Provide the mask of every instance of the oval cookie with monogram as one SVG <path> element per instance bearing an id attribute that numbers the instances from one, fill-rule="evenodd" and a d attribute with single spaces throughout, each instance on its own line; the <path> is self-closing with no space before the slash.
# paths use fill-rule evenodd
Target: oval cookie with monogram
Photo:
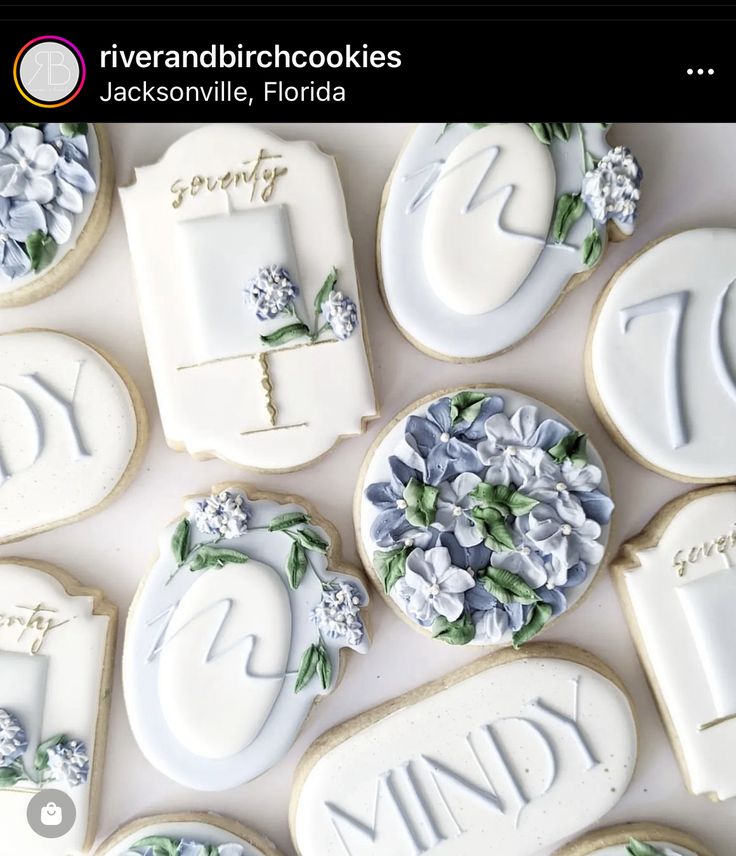
<path id="1" fill-rule="evenodd" d="M 0 335 L 0 545 L 86 517 L 108 503 L 126 488 L 142 459 L 147 437 L 147 421 L 143 402 L 131 379 L 121 367 L 91 345 L 68 334 L 47 330 L 24 330 Z"/>
<path id="2" fill-rule="evenodd" d="M 234 820 L 208 812 L 185 812 L 168 814 L 138 819 L 127 824 L 112 834 L 95 852 L 95 856 L 281 856 L 273 844 L 262 835 Z"/>
<path id="3" fill-rule="evenodd" d="M 736 449 L 724 427 L 736 422 L 736 229 L 701 228 L 662 238 L 631 259 L 610 281 L 595 309 L 588 340 L 586 373 L 590 396 L 602 421 L 621 448 L 643 465 L 670 477 L 691 482 L 722 482 L 736 478 Z"/>
<path id="4" fill-rule="evenodd" d="M 485 658 L 326 732 L 309 750 L 297 770 L 290 817 L 293 841 L 300 856 L 440 856 L 484 853 L 493 856 L 530 856 L 596 821 L 620 801 L 633 775 L 637 752 L 636 726 L 629 699 L 617 677 L 587 652 L 565 646 L 531 645 L 523 654 L 509 650 Z"/>
<path id="5" fill-rule="evenodd" d="M 580 600 L 596 576 L 607 546 L 613 505 L 602 459 L 583 433 L 552 408 L 514 390 L 491 388 L 478 385 L 437 392 L 410 405 L 384 429 L 366 455 L 355 496 L 354 515 L 359 553 L 374 582 L 393 610 L 418 630 L 450 644 L 521 646 Z"/>
<path id="6" fill-rule="evenodd" d="M 0 827 L 2 831 L 2 852 L 32 856 L 75 856 L 88 851 L 94 841 L 111 689 L 117 611 L 98 590 L 84 588 L 66 573 L 47 565 L 5 558 L 0 561 Z"/>
<path id="7" fill-rule="evenodd" d="M 32 124 L 0 123 L 0 308 L 27 304 L 54 292 L 61 287 L 76 273 L 100 240 L 106 228 L 111 207 L 114 172 L 111 149 L 103 127 L 99 125 L 48 122 Z"/>
<path id="8" fill-rule="evenodd" d="M 455 124 L 419 124 L 401 153 L 384 192 L 378 238 L 379 271 L 385 303 L 398 328 L 417 347 L 435 357 L 462 362 L 484 359 L 513 347 L 533 331 L 571 288 L 586 278 L 604 254 L 609 237 L 617 240 L 632 233 L 639 200 L 642 171 L 632 152 L 625 146 L 610 147 L 606 140 L 608 126 L 595 123 Z"/>
<path id="9" fill-rule="evenodd" d="M 369 642 L 365 621 L 368 596 L 358 571 L 340 561 L 337 531 L 300 498 L 263 493 L 246 486 L 230 485 L 216 487 L 211 495 L 189 498 L 184 516 L 163 531 L 158 559 L 138 590 L 128 621 L 123 661 L 124 689 L 131 727 L 143 752 L 155 768 L 184 786 L 200 790 L 223 790 L 253 779 L 274 765 L 290 748 L 315 702 L 338 685 L 343 651 L 366 652 Z M 212 711 L 217 711 L 216 724 L 208 727 Z"/>
<path id="10" fill-rule="evenodd" d="M 665 506 L 639 536 L 624 544 L 612 567 L 639 655 L 646 670 L 690 791 L 723 800 L 736 796 L 736 770 L 731 761 L 736 732 L 736 675 L 733 668 L 734 632 L 731 610 L 736 594 L 736 486 L 704 488 L 679 497 Z"/>
<path id="11" fill-rule="evenodd" d="M 645 822 L 638 822 L 596 830 L 556 852 L 553 856 L 713 856 L 712 852 L 691 835 L 662 825 Z"/>
<path id="12" fill-rule="evenodd" d="M 121 191 L 144 329 L 165 434 L 170 445 L 200 458 L 214 456 L 259 472 L 300 469 L 329 451 L 341 437 L 362 433 L 365 421 L 377 415 L 351 237 L 336 162 L 310 142 L 286 142 L 260 129 L 235 124 L 204 127 L 177 141 L 156 165 L 137 169 L 135 184 Z"/>

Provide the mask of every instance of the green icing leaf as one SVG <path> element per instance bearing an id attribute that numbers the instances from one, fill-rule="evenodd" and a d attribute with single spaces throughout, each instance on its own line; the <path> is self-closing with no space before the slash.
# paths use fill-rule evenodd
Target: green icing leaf
<path id="1" fill-rule="evenodd" d="M 495 551 L 515 550 L 512 533 L 505 520 L 504 515 L 495 508 L 477 506 L 472 509 L 471 514 L 487 547 Z"/>
<path id="2" fill-rule="evenodd" d="M 153 852 L 153 856 L 177 856 L 179 842 L 167 837 L 161 836 L 151 836 L 140 840 L 133 845 L 133 849 L 140 849 L 151 848 Z"/>
<path id="3" fill-rule="evenodd" d="M 518 576 L 505 569 L 490 566 L 479 574 L 478 578 L 488 592 L 494 596 L 500 603 L 507 604 L 513 602 L 528 604 L 536 603 L 539 599 L 533 589 Z"/>
<path id="4" fill-rule="evenodd" d="M 492 123 L 468 123 L 469 127 L 473 128 L 474 129 L 481 129 L 487 127 L 487 126 Z"/>
<path id="5" fill-rule="evenodd" d="M 82 135 L 86 135 L 88 132 L 88 123 L 84 122 L 80 123 L 61 123 L 60 128 L 62 134 L 67 137 L 72 137 Z"/>
<path id="6" fill-rule="evenodd" d="M 586 172 L 594 170 L 597 166 L 598 162 L 594 156 L 586 149 L 584 157 L 585 163 L 585 168 Z"/>
<path id="7" fill-rule="evenodd" d="M 499 485 L 492 485 L 485 483 L 480 483 L 469 495 L 478 500 L 481 507 L 494 509 L 502 516 L 512 515 L 517 517 L 528 513 L 539 504 L 538 501 L 518 491 L 513 486 Z"/>
<path id="8" fill-rule="evenodd" d="M 475 635 L 475 626 L 471 618 L 467 613 L 463 613 L 460 618 L 451 623 L 445 616 L 439 616 L 434 622 L 432 626 L 432 637 L 452 645 L 465 645 L 472 641 Z"/>
<path id="9" fill-rule="evenodd" d="M 648 844 L 634 838 L 630 838 L 627 847 L 627 853 L 631 856 L 664 856 L 664 851 L 656 846 Z"/>
<path id="10" fill-rule="evenodd" d="M 451 400 L 451 405 L 450 412 L 452 425 L 462 422 L 472 423 L 479 414 L 483 402 L 487 397 L 484 393 L 472 391 L 464 391 L 455 395 Z"/>
<path id="11" fill-rule="evenodd" d="M 293 541 L 287 561 L 287 574 L 290 586 L 294 590 L 298 588 L 305 574 L 308 565 L 306 553 L 300 543 Z"/>
<path id="12" fill-rule="evenodd" d="M 311 519 L 309 515 L 301 511 L 299 512 L 287 512 L 274 517 L 268 525 L 268 530 L 272 532 L 285 530 L 298 525 L 310 523 Z"/>
<path id="13" fill-rule="evenodd" d="M 529 128 L 531 129 L 539 141 L 546 145 L 550 145 L 554 132 L 551 123 L 528 123 Z"/>
<path id="14" fill-rule="evenodd" d="M 549 455 L 559 463 L 569 459 L 576 466 L 580 467 L 586 465 L 588 460 L 586 448 L 587 446 L 587 434 L 573 430 L 559 440 L 559 442 L 549 449 Z"/>
<path id="15" fill-rule="evenodd" d="M 57 245 L 54 239 L 40 230 L 36 230 L 29 235 L 25 240 L 25 248 L 31 262 L 32 269 L 35 273 L 49 265 L 55 256 L 57 249 Z"/>
<path id="16" fill-rule="evenodd" d="M 23 778 L 22 772 L 14 767 L 0 767 L 0 789 L 12 787 Z"/>
<path id="17" fill-rule="evenodd" d="M 337 270 L 334 266 L 329 273 L 318 293 L 315 298 L 314 307 L 314 316 L 316 320 L 322 312 L 322 306 L 334 289 L 337 282 L 338 275 Z"/>
<path id="18" fill-rule="evenodd" d="M 196 552 L 190 564 L 190 570 L 195 572 L 205 569 L 216 567 L 222 567 L 229 563 L 238 564 L 249 562 L 249 557 L 240 551 L 232 549 L 215 547 L 208 545 L 202 545 Z"/>
<path id="19" fill-rule="evenodd" d="M 373 555 L 373 564 L 376 572 L 383 585 L 384 591 L 389 594 L 396 582 L 405 576 L 406 561 L 409 553 L 409 548 L 403 547 L 389 552 L 376 551 Z"/>
<path id="20" fill-rule="evenodd" d="M 433 486 L 427 485 L 412 477 L 404 490 L 403 497 L 407 504 L 405 513 L 408 522 L 415 526 L 427 528 L 434 522 L 439 489 Z"/>
<path id="21" fill-rule="evenodd" d="M 295 693 L 300 692 L 312 679 L 317 671 L 320 657 L 319 646 L 312 644 L 303 653 L 295 684 Z"/>
<path id="22" fill-rule="evenodd" d="M 602 250 L 602 243 L 599 231 L 594 227 L 592 231 L 587 235 L 583 243 L 582 250 L 582 255 L 584 264 L 589 267 L 594 266 L 601 256 Z"/>
<path id="23" fill-rule="evenodd" d="M 553 221 L 552 235 L 555 243 L 563 243 L 567 237 L 571 228 L 585 213 L 586 207 L 581 195 L 576 193 L 573 194 L 565 193 L 558 199 Z"/>
<path id="24" fill-rule="evenodd" d="M 322 554 L 326 554 L 329 546 L 328 542 L 324 540 L 312 529 L 302 528 L 289 533 L 290 536 L 301 544 L 306 549 Z"/>
<path id="25" fill-rule="evenodd" d="M 550 619 L 552 615 L 552 606 L 543 602 L 537 602 L 530 611 L 526 624 L 514 633 L 512 639 L 512 644 L 515 649 L 519 648 L 539 633 Z"/>
<path id="26" fill-rule="evenodd" d="M 550 123 L 553 133 L 556 138 L 565 142 L 570 139 L 571 129 L 571 123 Z"/>
<path id="27" fill-rule="evenodd" d="M 65 735 L 61 734 L 44 741 L 38 746 L 34 756 L 34 767 L 36 771 L 44 771 L 48 765 L 48 750 L 57 745 L 65 739 Z"/>
<path id="28" fill-rule="evenodd" d="M 178 566 L 185 561 L 189 551 L 189 546 L 190 524 L 188 519 L 184 517 L 177 525 L 172 536 L 171 543 L 171 549 Z"/>
<path id="29" fill-rule="evenodd" d="M 269 345 L 281 345 L 295 339 L 309 335 L 310 331 L 306 324 L 299 322 L 282 327 L 270 334 L 260 336 L 262 343 Z"/>
<path id="30" fill-rule="evenodd" d="M 332 680 L 332 665 L 328 654 L 322 642 L 318 644 L 317 659 L 317 673 L 322 687 L 325 691 L 331 686 Z"/>

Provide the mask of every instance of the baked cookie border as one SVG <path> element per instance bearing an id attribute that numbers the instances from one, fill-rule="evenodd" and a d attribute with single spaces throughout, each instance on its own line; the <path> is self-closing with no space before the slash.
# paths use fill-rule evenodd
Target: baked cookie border
<path id="1" fill-rule="evenodd" d="M 595 856 L 596 851 L 605 847 L 627 844 L 631 836 L 640 840 L 674 844 L 679 847 L 685 847 L 700 856 L 716 856 L 690 834 L 659 823 L 644 821 L 606 827 L 591 831 L 582 837 L 554 852 L 552 856 Z"/>

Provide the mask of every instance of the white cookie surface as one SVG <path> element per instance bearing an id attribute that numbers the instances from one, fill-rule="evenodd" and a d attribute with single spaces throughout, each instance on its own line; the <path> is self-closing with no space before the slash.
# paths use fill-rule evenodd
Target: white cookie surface
<path id="1" fill-rule="evenodd" d="M 478 663 L 471 676 L 423 691 L 365 715 L 370 719 L 342 725 L 333 740 L 329 731 L 298 773 L 292 809 L 292 834 L 300 856 L 407 856 L 418 853 L 459 856 L 474 852 L 512 856 L 528 856 L 595 821 L 619 802 L 633 774 L 637 751 L 636 729 L 629 701 L 618 686 L 598 672 L 575 661 L 554 657 L 554 646 L 543 646 L 544 654 L 522 658 L 513 654 L 498 665 Z"/>
<path id="2" fill-rule="evenodd" d="M 115 369 L 93 347 L 66 334 L 43 330 L 29 330 L 0 335 L 0 542 L 11 541 L 37 531 L 49 529 L 92 511 L 115 490 L 129 467 L 139 440 L 138 417 L 127 385 Z"/>
<path id="3" fill-rule="evenodd" d="M 96 816 L 92 807 L 100 784 L 101 767 L 104 757 L 104 735 L 109 699 L 114 641 L 115 609 L 95 591 L 80 589 L 76 581 L 49 568 L 16 563 L 12 561 L 0 561 L 0 719 L 3 725 L 0 740 L 0 769 L 4 781 L 15 770 L 13 785 L 0 790 L 1 852 L 36 856 L 75 856 L 87 851 L 95 835 Z M 71 830 L 57 839 L 42 838 L 31 829 L 25 813 L 30 800 L 45 787 L 66 792 L 76 807 L 76 822 Z M 36 764 L 38 746 L 58 738 L 41 769 Z M 12 749 L 12 731 L 19 725 L 23 733 L 14 737 L 21 744 Z"/>
<path id="4" fill-rule="evenodd" d="M 666 712 L 670 733 L 687 774 L 689 788 L 696 794 L 715 794 L 720 800 L 736 796 L 736 772 L 730 758 L 736 735 L 736 677 L 733 670 L 734 626 L 730 611 L 736 592 L 736 488 L 726 487 L 692 492 L 664 509 L 643 534 L 624 546 L 615 564 L 630 622 L 640 642 L 640 653 Z"/>
<path id="5" fill-rule="evenodd" d="M 157 164 L 137 169 L 135 184 L 121 191 L 145 335 L 164 429 L 170 444 L 198 456 L 213 455 L 254 470 L 289 470 L 303 466 L 329 451 L 341 436 L 362 433 L 364 420 L 375 416 L 376 410 L 351 239 L 340 181 L 334 160 L 309 143 L 284 141 L 260 129 L 235 124 L 205 127 L 177 141 Z M 335 274 L 330 307 L 322 285 Z"/>
<path id="6" fill-rule="evenodd" d="M 589 340 L 589 366 L 594 400 L 615 436 L 619 436 L 628 450 L 654 469 L 691 481 L 727 480 L 736 474 L 736 449 L 725 426 L 736 420 L 736 292 L 736 230 L 702 228 L 668 236 L 638 256 L 613 278 L 599 305 Z"/>

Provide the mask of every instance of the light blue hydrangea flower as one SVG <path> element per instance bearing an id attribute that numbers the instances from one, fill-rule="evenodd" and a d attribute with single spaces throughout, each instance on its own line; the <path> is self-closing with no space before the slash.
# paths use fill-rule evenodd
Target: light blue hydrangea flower
<path id="1" fill-rule="evenodd" d="M 31 233 L 38 230 L 46 232 L 46 221 L 42 207 L 35 201 L 12 200 L 5 197 L 0 197 L 0 270 L 7 278 L 12 279 L 28 274 L 31 269 L 30 259 L 22 245 Z"/>
<path id="2" fill-rule="evenodd" d="M 323 635 L 330 639 L 341 641 L 352 647 L 359 647 L 365 636 L 365 628 L 360 613 L 360 608 L 366 604 L 366 598 L 357 585 L 346 582 L 336 582 L 324 586 L 321 602 L 311 612 L 310 618 Z"/>
<path id="3" fill-rule="evenodd" d="M 563 586 L 567 583 L 569 569 L 581 562 L 591 566 L 597 565 L 603 557 L 604 548 L 598 539 L 601 534 L 601 527 L 597 522 L 586 517 L 582 507 L 560 515 L 552 506 L 540 504 L 530 512 L 527 538 L 540 552 L 549 557 L 549 563 L 555 571 L 548 578 L 548 583 L 556 587 Z"/>
<path id="4" fill-rule="evenodd" d="M 451 482 L 447 481 L 440 484 L 434 523 L 432 525 L 443 531 L 452 533 L 460 546 L 464 548 L 476 546 L 484 540 L 470 514 L 471 510 L 478 502 L 470 495 L 482 481 L 478 475 L 471 473 L 462 473 Z"/>
<path id="5" fill-rule="evenodd" d="M 82 741 L 74 739 L 69 740 L 65 739 L 53 746 L 49 747 L 47 768 L 50 778 L 54 781 L 64 783 L 71 787 L 75 787 L 85 784 L 88 778 L 90 769 L 90 761 L 86 744 Z"/>
<path id="6" fill-rule="evenodd" d="M 351 337 L 357 328 L 358 324 L 358 317 L 356 303 L 338 290 L 331 292 L 322 305 L 321 309 L 326 321 L 339 340 L 345 340 Z"/>
<path id="7" fill-rule="evenodd" d="M 287 270 L 279 265 L 271 265 L 260 268 L 257 274 L 248 282 L 244 291 L 245 300 L 254 307 L 258 319 L 263 321 L 273 319 L 285 312 L 292 304 L 299 291 L 298 287 L 293 283 Z"/>
<path id="8" fill-rule="evenodd" d="M 636 218 L 642 177 L 641 167 L 629 148 L 624 146 L 617 146 L 604 155 L 594 169 L 588 171 L 583 178 L 582 197 L 591 215 L 596 222 L 603 224 L 610 220 L 629 228 Z"/>
<path id="9" fill-rule="evenodd" d="M 41 129 L 19 124 L 10 133 L 9 138 L 0 151 L 0 196 L 17 198 L 44 203 L 51 201 L 56 194 L 55 171 L 59 157 L 55 148 L 44 142 Z"/>
<path id="10" fill-rule="evenodd" d="M 4 709 L 0 709 L 0 767 L 6 767 L 10 765 L 23 755 L 28 748 L 28 741 L 26 733 L 18 717 Z"/>
<path id="11" fill-rule="evenodd" d="M 451 621 L 457 620 L 464 610 L 464 593 L 475 586 L 474 576 L 466 570 L 453 565 L 449 551 L 446 547 L 439 546 L 426 551 L 419 548 L 413 550 L 407 558 L 405 576 L 401 579 L 403 596 L 408 596 L 406 603 L 407 613 L 413 618 L 424 624 L 430 623 L 440 615 Z"/>
<path id="12" fill-rule="evenodd" d="M 193 511 L 195 525 L 200 532 L 220 538 L 229 539 L 240 537 L 247 531 L 250 514 L 244 497 L 241 493 L 227 489 L 196 502 Z"/>

